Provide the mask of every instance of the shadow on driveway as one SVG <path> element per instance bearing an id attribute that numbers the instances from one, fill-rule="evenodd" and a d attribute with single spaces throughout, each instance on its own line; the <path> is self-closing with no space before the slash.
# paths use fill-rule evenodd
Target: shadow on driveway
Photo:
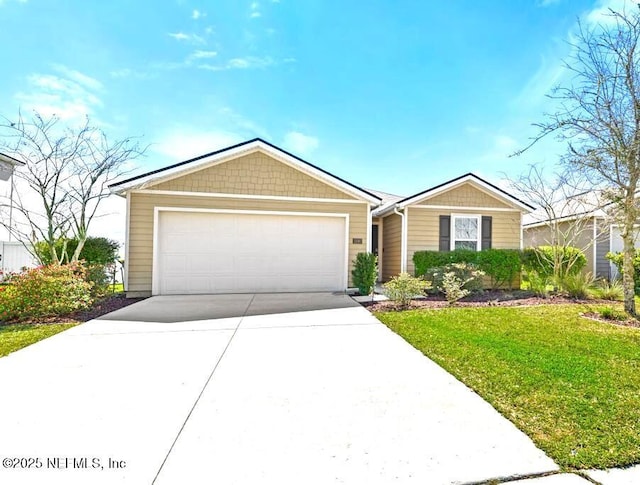
<path id="1" fill-rule="evenodd" d="M 168 323 L 262 315 L 342 308 L 360 306 L 344 293 L 277 293 L 275 294 L 238 294 L 216 295 L 187 295 L 155 296 L 100 317 L 99 320 L 154 322 Z"/>

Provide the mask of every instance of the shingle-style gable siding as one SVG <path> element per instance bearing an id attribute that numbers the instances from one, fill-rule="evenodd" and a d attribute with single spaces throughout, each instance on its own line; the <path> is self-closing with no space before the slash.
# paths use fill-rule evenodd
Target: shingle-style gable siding
<path id="1" fill-rule="evenodd" d="M 261 152 L 257 151 L 205 169 L 152 186 L 149 190 L 181 191 L 188 192 L 207 192 L 233 194 L 245 194 L 315 198 L 354 199 L 351 196 L 277 160 Z"/>
<path id="2" fill-rule="evenodd" d="M 477 188 L 472 185 L 472 183 L 468 182 L 443 193 L 416 203 L 419 205 L 436 205 L 445 206 L 470 207 L 514 208 L 513 207 Z"/>

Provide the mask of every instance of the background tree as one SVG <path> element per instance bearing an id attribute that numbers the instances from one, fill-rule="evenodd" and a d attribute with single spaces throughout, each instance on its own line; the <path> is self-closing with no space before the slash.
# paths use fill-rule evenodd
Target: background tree
<path id="1" fill-rule="evenodd" d="M 550 97 L 558 102 L 555 112 L 546 116 L 546 121 L 536 125 L 540 131 L 528 148 L 542 138 L 550 134 L 556 134 L 560 140 L 567 142 L 568 150 L 561 162 L 570 170 L 577 171 L 590 181 L 593 187 L 603 189 L 604 201 L 609 203 L 613 218 L 620 224 L 623 246 L 623 281 L 625 310 L 632 315 L 636 314 L 633 276 L 634 228 L 639 212 L 636 196 L 640 179 L 640 60 L 638 49 L 640 34 L 640 10 L 618 12 L 610 10 L 609 22 L 586 28 L 581 22 L 572 46 L 573 52 L 565 65 L 573 76 L 570 81 L 555 88 Z"/>
<path id="2" fill-rule="evenodd" d="M 42 261 L 42 244 L 39 251 L 35 251 L 34 244 L 38 241 L 42 242 L 48 255 L 46 260 L 56 264 L 66 260 L 73 262 L 78 260 L 86 241 L 90 224 L 96 216 L 101 202 L 110 195 L 107 184 L 129 171 L 129 162 L 141 156 L 144 152 L 137 142 L 129 138 L 110 142 L 104 132 L 96 126 L 92 126 L 88 116 L 79 127 L 64 127 L 56 115 L 46 118 L 35 112 L 31 118 L 25 119 L 20 112 L 16 120 L 5 118 L 0 119 L 0 150 L 25 163 L 14 175 L 17 188 L 12 202 L 6 196 L 0 202 L 0 207 L 8 208 L 11 203 L 17 216 L 11 225 L 6 217 L 0 218 L 0 223 L 37 258 Z M 76 240 L 72 254 L 68 256 L 66 242 L 70 239 Z"/>
<path id="3" fill-rule="evenodd" d="M 508 179 L 511 191 L 532 204 L 536 209 L 531 215 L 530 224 L 536 224 L 533 238 L 534 254 L 540 266 L 552 268 L 553 283 L 562 287 L 563 278 L 573 273 L 573 267 L 581 263 L 580 253 L 565 249 L 572 247 L 577 248 L 586 253 L 596 242 L 593 237 L 594 212 L 604 216 L 604 212 L 598 211 L 602 206 L 600 193 L 592 190 L 590 182 L 579 172 L 566 170 L 548 175 L 542 166 L 533 164 L 527 171 L 516 178 Z M 551 251 L 534 250 L 539 246 L 549 246 Z"/>

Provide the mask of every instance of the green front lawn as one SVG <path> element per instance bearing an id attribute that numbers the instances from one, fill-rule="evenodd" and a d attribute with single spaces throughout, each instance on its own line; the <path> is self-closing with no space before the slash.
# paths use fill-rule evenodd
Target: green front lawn
<path id="1" fill-rule="evenodd" d="M 10 353 L 49 337 L 76 325 L 75 323 L 72 324 L 46 324 L 40 325 L 28 324 L 0 325 L 0 357 L 4 357 Z"/>
<path id="2" fill-rule="evenodd" d="M 477 392 L 530 437 L 542 449 L 561 466 L 567 468 L 606 468 L 640 463 L 640 329 L 626 328 L 588 320 L 578 315 L 587 308 L 577 305 L 547 305 L 534 307 L 506 308 L 459 308 L 377 313 L 377 317 L 411 344 Z"/>

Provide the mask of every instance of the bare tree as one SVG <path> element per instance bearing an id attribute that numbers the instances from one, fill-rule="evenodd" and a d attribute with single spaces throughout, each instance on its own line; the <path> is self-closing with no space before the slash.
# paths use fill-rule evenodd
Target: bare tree
<path id="1" fill-rule="evenodd" d="M 578 262 L 578 255 L 565 251 L 566 247 L 575 247 L 585 252 L 595 244 L 593 237 L 594 214 L 604 215 L 603 211 L 598 211 L 602 205 L 600 193 L 592 190 L 588 181 L 578 172 L 565 171 L 547 175 L 542 166 L 533 164 L 527 171 L 516 178 L 508 180 L 512 191 L 538 208 L 531 214 L 530 227 L 524 238 L 536 246 L 545 245 L 551 246 L 554 250 L 550 252 L 536 251 L 535 255 L 540 263 L 553 269 L 553 276 L 556 284 L 560 284 L 564 278 Z"/>
<path id="2" fill-rule="evenodd" d="M 26 164 L 14 173 L 18 189 L 12 201 L 0 200 L 0 207 L 6 208 L 11 205 L 19 217 L 11 225 L 6 218 L 0 218 L 0 223 L 37 258 L 34 245 L 36 241 L 45 241 L 52 262 L 60 263 L 65 260 L 76 261 L 86 240 L 90 223 L 96 215 L 100 202 L 109 196 L 108 183 L 126 172 L 126 163 L 144 154 L 137 142 L 127 139 L 110 142 L 100 129 L 91 125 L 88 117 L 78 128 L 64 127 L 56 115 L 46 118 L 36 113 L 29 119 L 25 119 L 20 112 L 15 122 L 5 117 L 0 120 L 0 149 Z M 79 239 L 77 247 L 72 256 L 67 255 L 65 240 L 71 237 Z M 61 248 L 56 243 L 60 240 L 64 241 Z"/>
<path id="3" fill-rule="evenodd" d="M 593 187 L 603 188 L 612 212 L 621 224 L 623 244 L 623 270 L 624 308 L 629 314 L 636 315 L 634 296 L 634 225 L 640 213 L 636 198 L 640 177 L 640 58 L 638 50 L 638 41 L 640 37 L 640 10 L 632 12 L 618 12 L 610 10 L 610 21 L 594 27 L 583 26 L 580 22 L 575 42 L 572 43 L 573 53 L 565 65 L 574 78 L 565 85 L 556 87 L 550 97 L 558 102 L 555 113 L 547 115 L 546 121 L 535 125 L 541 130 L 525 150 L 547 135 L 554 134 L 569 147 L 562 163 L 569 169 L 579 172 L 589 179 Z"/>

